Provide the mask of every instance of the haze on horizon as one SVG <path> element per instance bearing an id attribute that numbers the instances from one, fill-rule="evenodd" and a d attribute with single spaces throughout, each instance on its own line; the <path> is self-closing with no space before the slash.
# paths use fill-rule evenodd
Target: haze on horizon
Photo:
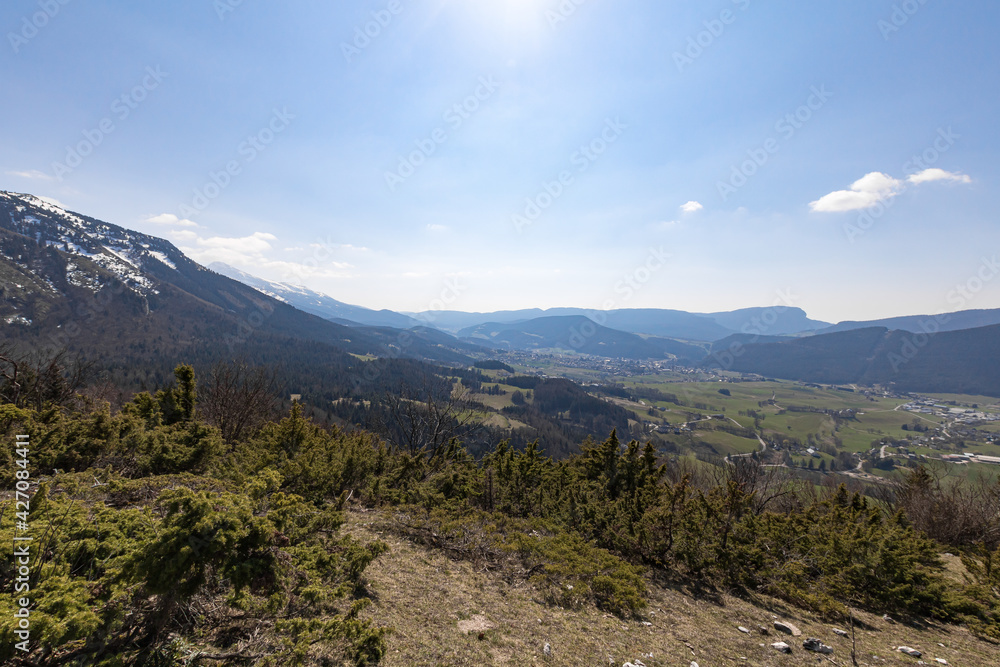
<path id="1" fill-rule="evenodd" d="M 708 312 L 774 304 L 802 307 L 812 318 L 833 322 L 1000 306 L 1000 229 L 997 224 L 999 5 L 979 0 L 964 3 L 895 1 L 778 6 L 753 0 L 665 3 L 648 0 L 377 0 L 346 7 L 294 1 L 277 5 L 228 0 L 173 6 L 104 2 L 13 0 L 0 7 L 0 74 L 7 100 L 0 129 L 0 188 L 51 198 L 71 210 L 168 239 L 203 265 L 219 260 L 262 278 L 305 285 L 347 303 L 412 312 L 427 310 L 447 294 L 451 310 L 482 311 L 539 307 L 660 308 Z"/>

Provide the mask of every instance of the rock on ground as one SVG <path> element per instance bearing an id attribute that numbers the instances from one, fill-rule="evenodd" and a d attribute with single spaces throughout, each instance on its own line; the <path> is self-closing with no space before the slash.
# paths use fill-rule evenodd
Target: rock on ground
<path id="1" fill-rule="evenodd" d="M 772 648 L 782 653 L 790 654 L 792 652 L 791 648 L 787 643 L 783 642 L 776 642 L 771 644 Z"/>
<path id="2" fill-rule="evenodd" d="M 814 638 L 809 638 L 803 641 L 803 648 L 810 651 L 820 653 L 828 654 L 833 652 L 833 648 L 824 644 L 818 639 Z"/>
<path id="3" fill-rule="evenodd" d="M 774 628 L 779 631 L 794 636 L 801 636 L 801 631 L 794 625 L 788 622 L 774 621 Z"/>

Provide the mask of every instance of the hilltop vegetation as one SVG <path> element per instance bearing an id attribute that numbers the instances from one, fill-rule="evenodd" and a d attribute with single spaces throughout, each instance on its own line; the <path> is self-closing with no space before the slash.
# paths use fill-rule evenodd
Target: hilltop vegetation
<path id="1" fill-rule="evenodd" d="M 27 394 L 4 384 L 0 427 L 8 441 L 16 434 L 30 435 L 32 475 L 39 484 L 32 500 L 31 531 L 41 543 L 31 576 L 34 604 L 31 655 L 3 655 L 22 664 L 179 664 L 182 660 L 236 664 L 376 664 L 387 656 L 392 632 L 364 612 L 373 595 L 365 572 L 388 548 L 383 542 L 344 533 L 345 511 L 367 509 L 385 518 L 393 538 L 425 546 L 530 588 L 545 605 L 571 611 L 595 608 L 624 620 L 648 618 L 651 595 L 664 580 L 702 597 L 731 591 L 747 599 L 774 598 L 843 624 L 853 608 L 915 622 L 960 623 L 982 637 L 1000 638 L 1000 537 L 995 529 L 1000 487 L 986 484 L 979 495 L 956 496 L 919 468 L 880 500 L 841 487 L 824 492 L 747 458 L 714 468 L 663 461 L 651 445 L 621 442 L 614 431 L 603 441 L 586 440 L 576 454 L 553 460 L 534 442 L 520 449 L 499 441 L 480 457 L 472 457 L 458 440 L 425 433 L 406 440 L 319 426 L 296 405 L 280 420 L 251 422 L 237 434 L 221 427 L 260 397 L 237 390 L 229 403 L 218 403 L 218 377 L 200 389 L 192 367 L 180 366 L 170 387 L 136 395 L 114 414 L 104 402 L 87 402 L 61 391 L 57 376 Z M 940 556 L 945 549 L 961 555 L 963 579 L 956 582 Z M 5 594 L 0 617 L 4 632 L 12 631 L 13 601 Z M 1 584 L 11 591 L 15 571 L 7 561 L 0 568 Z M 2 483 L 11 489 L 15 468 L 8 448 Z M 538 392 L 545 384 L 536 379 L 532 403 L 564 401 Z M 12 538 L 15 528 L 7 518 L 0 525 L 4 540 Z M 13 516 L 13 500 L 0 503 L 3 518 Z M 960 534 L 942 529 L 963 520 Z M 426 414 L 413 402 L 412 416 Z"/>

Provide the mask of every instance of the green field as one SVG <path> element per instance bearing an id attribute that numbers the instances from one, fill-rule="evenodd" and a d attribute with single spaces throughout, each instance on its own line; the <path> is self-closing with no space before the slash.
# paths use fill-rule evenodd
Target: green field
<path id="1" fill-rule="evenodd" d="M 548 357 L 532 361 L 532 366 L 515 366 L 516 372 L 569 378 L 586 385 L 588 392 L 629 411 L 631 433 L 618 436 L 653 442 L 661 452 L 688 457 L 730 457 L 758 452 L 768 465 L 785 465 L 818 471 L 822 461 L 826 471 L 844 472 L 844 467 L 856 468 L 864 459 L 875 477 L 892 478 L 899 472 L 882 468 L 881 447 L 885 445 L 886 462 L 891 460 L 899 471 L 919 462 L 942 466 L 949 478 L 977 478 L 1000 474 L 1000 465 L 943 463 L 941 455 L 965 452 L 1000 457 L 1000 443 L 989 440 L 1000 432 L 1000 422 L 971 425 L 956 422 L 956 415 L 912 413 L 901 408 L 915 399 L 912 395 L 894 396 L 862 387 L 833 387 L 778 380 L 750 381 L 730 373 L 724 380 L 702 373 L 667 372 L 615 375 L 609 371 L 574 366 L 572 360 Z M 985 412 L 1000 411 L 1000 401 L 990 397 L 937 394 L 921 396 L 948 407 L 974 408 Z M 511 395 L 517 388 L 504 384 L 504 371 L 485 371 L 484 388 L 497 384 L 508 393 L 499 397 L 476 393 L 473 398 L 496 412 L 512 404 Z M 597 385 L 622 387 L 636 394 L 632 399 L 607 395 Z M 494 412 L 489 424 L 510 428 L 519 427 Z M 757 436 L 771 445 L 762 452 Z M 660 391 L 664 400 L 643 392 Z M 806 448 L 813 448 L 819 455 L 810 457 Z M 906 451 L 898 450 L 896 443 L 906 444 Z M 743 429 L 741 434 L 726 430 Z"/>

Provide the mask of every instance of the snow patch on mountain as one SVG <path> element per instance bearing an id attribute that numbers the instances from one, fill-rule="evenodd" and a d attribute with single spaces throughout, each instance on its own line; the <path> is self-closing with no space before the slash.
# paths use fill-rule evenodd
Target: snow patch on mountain
<path id="1" fill-rule="evenodd" d="M 16 203 L 12 210 L 8 208 L 14 231 L 33 238 L 38 242 L 66 253 L 88 258 L 113 274 L 127 286 L 141 295 L 158 294 L 155 279 L 146 270 L 152 268 L 162 270 L 162 266 L 176 271 L 183 256 L 170 242 L 68 212 L 64 208 L 33 195 L 4 192 L 0 192 L 0 198 Z M 85 280 L 79 271 L 67 272 L 67 278 L 72 284 L 95 289 L 100 286 Z"/>

